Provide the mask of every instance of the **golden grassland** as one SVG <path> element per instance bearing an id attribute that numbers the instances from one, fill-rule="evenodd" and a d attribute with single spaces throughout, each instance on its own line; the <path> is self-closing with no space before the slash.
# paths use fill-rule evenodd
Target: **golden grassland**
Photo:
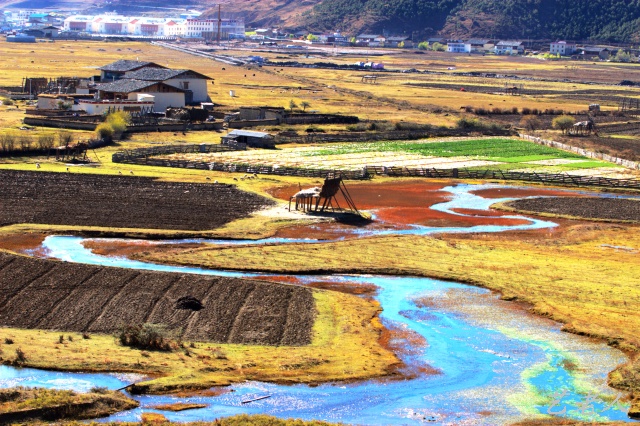
<path id="1" fill-rule="evenodd" d="M 95 41 L 64 41 L 30 44 L 10 43 L 0 40 L 0 54 L 15 60 L 0 62 L 0 85 L 19 85 L 24 77 L 90 76 L 98 73 L 98 66 L 120 59 L 135 59 L 151 61 L 173 68 L 190 68 L 214 78 L 214 82 L 208 86 L 209 94 L 214 102 L 233 108 L 243 105 L 270 105 L 288 107 L 290 99 L 300 104 L 303 100 L 312 104 L 309 108 L 320 112 L 354 114 L 366 119 L 379 120 L 410 121 L 448 126 L 455 123 L 460 106 L 513 108 L 511 107 L 552 108 L 574 111 L 587 109 L 585 102 L 562 98 L 564 94 L 580 89 L 605 90 L 607 86 L 530 81 L 518 82 L 528 88 L 557 90 L 557 95 L 543 96 L 508 96 L 476 93 L 442 88 L 409 86 L 405 83 L 447 83 L 464 86 L 465 84 L 501 86 L 506 82 L 501 79 L 481 79 L 453 75 L 456 71 L 521 72 L 530 69 L 539 74 L 567 73 L 564 78 L 584 72 L 609 71 L 630 68 L 620 64 L 573 64 L 570 70 L 562 63 L 528 58 L 514 58 L 474 55 L 469 57 L 431 52 L 425 55 L 393 54 L 374 58 L 396 69 L 408 68 L 447 70 L 447 66 L 456 65 L 456 70 L 443 75 L 405 74 L 381 74 L 378 85 L 365 84 L 360 81 L 362 73 L 350 70 L 337 70 L 246 66 L 242 67 L 228 65 L 205 58 L 190 55 L 146 43 L 132 42 L 122 43 Z M 352 63 L 356 60 L 363 60 L 361 53 L 336 57 L 314 57 L 307 59 L 302 55 L 292 55 L 288 58 L 302 62 L 329 61 L 340 63 Z M 0 128 L 14 128 L 21 116 L 13 112 L 11 117 L 0 119 Z M 169 139 L 192 141 L 202 138 L 192 132 Z M 223 53 L 246 56 L 253 52 L 245 50 L 230 50 Z M 284 60 L 282 54 L 257 53 L 275 60 Z M 448 111 L 437 113 L 424 112 L 425 107 L 443 108 Z M 640 91 L 630 88 L 629 96 L 639 95 Z M 237 93 L 234 98 L 229 97 L 229 89 Z M 79 137 L 89 132 L 77 132 Z"/>
<path id="2" fill-rule="evenodd" d="M 135 384 L 135 392 L 152 393 L 203 389 L 249 380 L 285 383 L 315 383 L 319 382 L 364 379 L 388 375 L 399 361 L 393 353 L 378 344 L 382 326 L 377 316 L 380 308 L 377 303 L 344 293 L 314 290 L 317 313 L 310 345 L 299 347 L 254 346 L 250 345 L 183 342 L 183 348 L 172 352 L 144 351 L 118 345 L 114 336 L 92 335 L 87 339 L 76 333 L 64 333 L 49 331 L 0 328 L 0 346 L 3 362 L 28 367 L 77 371 L 116 371 L 141 373 L 152 377 Z M 24 352 L 24 359 L 18 359 L 17 348 Z M 7 345 L 7 339 L 14 342 Z"/>

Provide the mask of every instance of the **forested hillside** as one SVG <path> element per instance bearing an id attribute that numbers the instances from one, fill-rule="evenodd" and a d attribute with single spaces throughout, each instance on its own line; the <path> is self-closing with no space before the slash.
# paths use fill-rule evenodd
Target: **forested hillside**
<path id="1" fill-rule="evenodd" d="M 339 30 L 349 34 L 372 32 L 410 35 L 421 40 L 437 34 L 455 38 L 474 37 L 512 39 L 554 39 L 640 42 L 640 0 L 239 0 L 222 7 L 228 12 L 236 12 L 235 16 L 242 15 L 249 26 L 274 26 L 290 29 L 304 29 L 310 31 L 330 31 Z M 204 16 L 213 16 L 218 8 L 212 10 Z"/>
<path id="2" fill-rule="evenodd" d="M 640 0 L 635 0 L 464 0 L 457 10 L 453 10 L 443 31 L 447 33 L 457 33 L 463 35 L 481 35 L 505 38 L 552 38 L 582 40 L 590 39 L 613 41 L 638 41 L 640 30 Z"/>

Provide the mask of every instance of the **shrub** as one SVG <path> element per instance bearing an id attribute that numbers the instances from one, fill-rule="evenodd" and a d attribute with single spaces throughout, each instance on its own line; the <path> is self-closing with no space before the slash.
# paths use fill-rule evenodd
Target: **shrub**
<path id="1" fill-rule="evenodd" d="M 117 335 L 118 340 L 121 345 L 144 350 L 150 350 L 171 351 L 177 348 L 178 344 L 174 341 L 170 332 L 165 325 L 145 323 L 144 324 L 128 325 L 123 327 Z"/>
<path id="2" fill-rule="evenodd" d="M 109 140 L 113 137 L 114 131 L 113 126 L 112 128 L 111 124 L 105 122 L 98 125 L 95 131 L 100 139 Z"/>
<path id="3" fill-rule="evenodd" d="M 82 333 L 82 338 L 85 339 L 89 339 L 91 338 L 89 333 L 85 332 Z"/>
<path id="4" fill-rule="evenodd" d="M 501 108 L 497 107 L 494 107 L 491 112 L 493 113 L 491 114 L 495 114 L 497 115 L 502 114 L 502 112 Z"/>
<path id="5" fill-rule="evenodd" d="M 576 120 L 572 117 L 566 115 L 562 115 L 553 119 L 552 124 L 553 127 L 561 130 L 563 134 L 566 134 L 567 130 L 571 128 L 574 124 Z"/>
<path id="6" fill-rule="evenodd" d="M 26 362 L 27 358 L 25 353 L 23 352 L 21 348 L 17 348 L 15 352 L 16 352 L 16 357 L 15 362 L 18 363 L 22 363 Z"/>
<path id="7" fill-rule="evenodd" d="M 535 116 L 530 115 L 523 117 L 520 122 L 520 125 L 526 129 L 531 131 L 535 131 L 541 127 L 541 123 L 540 120 Z"/>
<path id="8" fill-rule="evenodd" d="M 426 131 L 431 130 L 431 125 L 427 124 L 420 124 L 413 122 L 396 122 L 394 125 L 394 129 L 397 130 L 405 130 L 422 131 Z"/>
<path id="9" fill-rule="evenodd" d="M 131 122 L 131 118 L 130 114 L 124 111 L 117 111 L 112 113 L 107 116 L 105 122 L 111 126 L 114 132 L 119 134 L 123 133 Z"/>
<path id="10" fill-rule="evenodd" d="M 6 105 L 9 106 L 14 105 L 14 101 L 12 99 L 4 97 L 0 97 L 0 103 L 1 101 L 2 105 Z"/>
<path id="11" fill-rule="evenodd" d="M 480 115 L 486 115 L 490 112 L 486 109 L 481 107 L 477 108 L 475 108 L 475 114 Z"/>
<path id="12" fill-rule="evenodd" d="M 518 114 L 519 112 L 517 107 L 512 107 L 511 112 L 513 114 Z"/>
<path id="13" fill-rule="evenodd" d="M 325 133 L 325 130 L 319 127 L 315 126 L 309 126 L 306 130 L 305 128 L 305 132 L 310 133 Z"/>
<path id="14" fill-rule="evenodd" d="M 531 113 L 531 109 L 527 107 L 523 107 L 521 111 L 522 111 L 522 115 L 530 115 Z"/>
<path id="15" fill-rule="evenodd" d="M 429 43 L 426 41 L 422 41 L 424 42 L 420 42 L 417 47 L 420 50 L 428 50 L 429 48 Z"/>
<path id="16" fill-rule="evenodd" d="M 9 338 L 5 338 L 4 341 L 5 344 L 9 345 L 14 344 L 14 343 L 13 339 Z"/>
<path id="17" fill-rule="evenodd" d="M 107 387 L 99 386 L 95 386 L 91 388 L 90 388 L 89 392 L 92 393 L 105 394 L 109 392 L 108 388 Z"/>
<path id="18" fill-rule="evenodd" d="M 534 115 L 539 115 L 540 113 L 540 112 L 537 108 L 533 108 L 531 111 L 531 114 Z"/>
<path id="19" fill-rule="evenodd" d="M 366 125 L 363 123 L 359 123 L 357 124 L 347 125 L 346 128 L 346 130 L 353 132 L 362 132 L 366 131 Z"/>

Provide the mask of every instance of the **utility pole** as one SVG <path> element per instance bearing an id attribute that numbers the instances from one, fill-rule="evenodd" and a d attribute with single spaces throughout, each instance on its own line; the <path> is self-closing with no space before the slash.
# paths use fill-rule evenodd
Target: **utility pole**
<path id="1" fill-rule="evenodd" d="M 217 40 L 217 45 L 220 45 L 221 33 L 221 22 L 222 24 L 221 15 L 221 4 L 219 4 L 218 15 L 218 21 Z"/>

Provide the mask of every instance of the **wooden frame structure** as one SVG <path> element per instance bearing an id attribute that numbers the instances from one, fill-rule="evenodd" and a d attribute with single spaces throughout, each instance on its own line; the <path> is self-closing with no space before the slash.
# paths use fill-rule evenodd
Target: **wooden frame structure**
<path id="1" fill-rule="evenodd" d="M 302 211 L 313 212 L 323 212 L 330 207 L 335 212 L 334 201 L 337 208 L 342 210 L 337 200 L 336 195 L 340 192 L 350 209 L 358 214 L 360 214 L 344 183 L 341 176 L 336 178 L 326 178 L 321 188 L 316 187 L 302 190 L 290 197 L 289 204 L 289 212 L 291 209 L 291 202 L 295 200 L 295 208 L 297 211 L 301 207 Z"/>

